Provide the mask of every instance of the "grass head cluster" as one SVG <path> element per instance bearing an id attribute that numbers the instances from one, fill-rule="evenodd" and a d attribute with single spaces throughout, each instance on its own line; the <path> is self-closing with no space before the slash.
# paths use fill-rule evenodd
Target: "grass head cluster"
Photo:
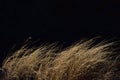
<path id="1" fill-rule="evenodd" d="M 91 40 L 84 40 L 72 45 L 71 46 L 61 50 L 59 50 L 58 46 L 57 48 L 53 45 L 44 45 L 42 46 L 29 48 L 24 46 L 20 49 L 12 54 L 11 56 L 7 57 L 4 61 L 1 69 L 2 71 L 1 76 L 1 80 L 120 80 L 120 56 L 119 52 L 114 52 L 112 45 L 114 45 L 114 42 L 110 42 L 102 41 L 96 44 L 94 39 L 89 39 Z"/>

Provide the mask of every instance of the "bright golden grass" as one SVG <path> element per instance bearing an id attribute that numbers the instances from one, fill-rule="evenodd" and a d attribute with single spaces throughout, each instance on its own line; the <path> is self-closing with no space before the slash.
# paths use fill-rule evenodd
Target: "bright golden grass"
<path id="1" fill-rule="evenodd" d="M 59 51 L 53 46 L 55 45 L 43 46 L 36 48 L 34 47 L 29 49 L 24 47 L 17 51 L 11 56 L 6 59 L 3 64 L 2 69 L 3 70 L 1 79 L 4 80 L 120 80 L 120 72 L 119 68 L 120 63 L 119 58 L 120 54 L 117 54 L 117 56 L 114 56 L 114 52 L 113 51 L 112 46 L 114 43 L 101 42 L 97 44 L 94 44 L 94 39 L 89 39 L 91 40 L 83 41 L 82 41 L 67 48 L 63 50 Z"/>

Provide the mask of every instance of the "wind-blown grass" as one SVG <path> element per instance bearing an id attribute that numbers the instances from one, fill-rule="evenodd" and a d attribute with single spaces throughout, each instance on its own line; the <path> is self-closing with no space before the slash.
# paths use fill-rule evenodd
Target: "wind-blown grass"
<path id="1" fill-rule="evenodd" d="M 15 52 L 12 56 L 10 56 L 4 60 L 2 68 L 2 73 L 1 80 L 120 80 L 120 62 L 119 60 L 120 54 L 113 51 L 112 45 L 114 45 L 114 43 L 110 43 L 103 41 L 97 44 L 94 44 L 94 39 L 89 39 L 91 40 L 83 41 L 82 41 L 60 51 L 58 47 L 57 49 L 53 46 L 55 45 L 46 45 L 38 47 L 26 48 L 28 47 L 23 47 L 19 50 Z M 117 53 L 117 57 L 116 55 Z"/>

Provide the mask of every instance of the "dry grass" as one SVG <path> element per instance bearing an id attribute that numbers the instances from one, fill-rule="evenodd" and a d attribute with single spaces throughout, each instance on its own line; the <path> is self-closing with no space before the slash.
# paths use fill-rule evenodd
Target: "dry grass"
<path id="1" fill-rule="evenodd" d="M 29 48 L 23 47 L 19 50 L 17 51 L 11 56 L 7 58 L 6 59 L 3 63 L 2 70 L 2 75 L 1 80 L 120 80 L 120 72 L 119 68 L 120 62 L 119 60 L 120 54 L 115 55 L 113 51 L 112 46 L 115 43 L 108 43 L 104 41 L 97 44 L 94 44 L 94 39 L 89 39 L 91 40 L 83 41 L 82 41 L 71 46 L 63 50 L 59 51 L 53 46 L 55 45 L 44 46 Z"/>

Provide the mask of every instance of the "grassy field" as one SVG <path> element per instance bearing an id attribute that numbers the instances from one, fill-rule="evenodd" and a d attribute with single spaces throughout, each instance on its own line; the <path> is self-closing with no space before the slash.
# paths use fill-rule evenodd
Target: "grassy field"
<path id="1" fill-rule="evenodd" d="M 14 55 L 8 56 L 4 61 L 1 70 L 2 70 L 1 79 L 2 80 L 120 80 L 120 53 L 114 49 L 113 45 L 117 43 L 114 42 L 102 41 L 98 43 L 96 43 L 96 39 L 95 38 L 93 39 L 85 40 L 81 40 L 81 41 L 74 44 L 69 47 L 62 49 L 61 49 L 53 44 L 49 45 L 44 45 L 37 47 L 28 48 L 27 46 L 23 46 L 22 48 L 17 51 L 12 54 Z"/>

